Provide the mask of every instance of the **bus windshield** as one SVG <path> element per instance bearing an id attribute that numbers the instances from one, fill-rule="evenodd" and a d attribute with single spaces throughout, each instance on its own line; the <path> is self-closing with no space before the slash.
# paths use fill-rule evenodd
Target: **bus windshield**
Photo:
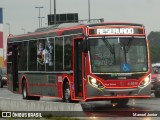
<path id="1" fill-rule="evenodd" d="M 145 38 L 141 38 L 123 37 L 117 37 L 113 38 L 91 38 L 89 39 L 90 51 L 91 69 L 93 73 L 122 73 L 141 72 L 145 72 L 148 70 L 147 59 L 147 49 L 146 42 Z"/>

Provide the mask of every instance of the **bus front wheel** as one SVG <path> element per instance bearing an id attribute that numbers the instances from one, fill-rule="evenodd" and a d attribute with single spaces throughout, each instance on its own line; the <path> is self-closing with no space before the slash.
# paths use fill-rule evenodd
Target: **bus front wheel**
<path id="1" fill-rule="evenodd" d="M 70 87 L 68 82 L 66 82 L 64 86 L 63 93 L 63 101 L 69 103 L 71 102 L 71 98 Z"/>

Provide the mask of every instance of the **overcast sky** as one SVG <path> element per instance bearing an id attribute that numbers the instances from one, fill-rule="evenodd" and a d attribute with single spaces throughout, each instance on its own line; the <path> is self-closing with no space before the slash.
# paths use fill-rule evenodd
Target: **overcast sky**
<path id="1" fill-rule="evenodd" d="M 160 0 L 90 0 L 91 19 L 97 18 L 104 18 L 105 23 L 106 22 L 124 22 L 143 23 L 146 28 L 146 29 L 148 35 L 150 31 L 160 31 L 160 15 L 159 13 L 160 9 L 159 4 L 160 6 Z M 44 17 L 43 22 L 43 26 L 47 26 L 47 16 L 50 12 L 50 0 L 0 0 L 0 7 L 4 8 L 3 15 L 4 13 L 4 23 L 3 27 L 4 31 L 4 40 L 9 32 L 7 23 L 9 23 L 11 28 L 11 33 L 15 35 L 16 34 L 23 34 L 24 31 L 21 29 L 24 28 L 26 32 L 33 32 L 39 26 L 38 19 L 38 9 L 34 8 L 37 6 L 42 6 L 45 8 L 41 9 L 41 16 Z M 57 14 L 68 13 L 78 13 L 79 15 L 79 19 L 88 19 L 88 0 L 56 0 L 56 6 Z M 55 0 L 52 0 L 52 15 L 53 13 L 53 1 Z"/>

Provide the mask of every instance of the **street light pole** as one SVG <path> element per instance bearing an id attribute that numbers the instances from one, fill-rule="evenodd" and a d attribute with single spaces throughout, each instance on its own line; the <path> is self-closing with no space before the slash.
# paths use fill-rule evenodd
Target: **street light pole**
<path id="1" fill-rule="evenodd" d="M 20 29 L 24 31 L 24 35 L 25 33 L 25 29 L 23 28 Z"/>
<path id="2" fill-rule="evenodd" d="M 46 17 L 40 17 L 41 23 L 41 28 L 42 26 L 43 22 L 42 24 L 42 19 Z"/>
<path id="3" fill-rule="evenodd" d="M 90 23 L 90 0 L 88 0 L 88 9 L 89 21 Z"/>
<path id="4" fill-rule="evenodd" d="M 50 1 L 50 16 L 51 14 L 51 0 Z"/>
<path id="5" fill-rule="evenodd" d="M 56 26 L 56 0 L 54 0 L 54 23 Z"/>
<path id="6" fill-rule="evenodd" d="M 34 7 L 39 9 L 39 18 L 38 16 L 39 20 L 39 28 L 41 24 L 40 21 L 40 9 L 45 7 L 42 6 L 40 7 Z"/>
<path id="7" fill-rule="evenodd" d="M 9 34 L 10 36 L 10 23 L 6 23 L 7 26 L 8 24 Z"/>

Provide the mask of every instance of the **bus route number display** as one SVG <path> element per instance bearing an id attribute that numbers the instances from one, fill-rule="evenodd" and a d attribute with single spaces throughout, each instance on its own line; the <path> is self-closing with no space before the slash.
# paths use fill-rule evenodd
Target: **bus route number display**
<path id="1" fill-rule="evenodd" d="M 132 28 L 98 28 L 97 30 L 97 34 L 102 35 L 114 35 L 112 34 L 116 35 L 129 34 L 134 34 L 134 29 Z"/>

